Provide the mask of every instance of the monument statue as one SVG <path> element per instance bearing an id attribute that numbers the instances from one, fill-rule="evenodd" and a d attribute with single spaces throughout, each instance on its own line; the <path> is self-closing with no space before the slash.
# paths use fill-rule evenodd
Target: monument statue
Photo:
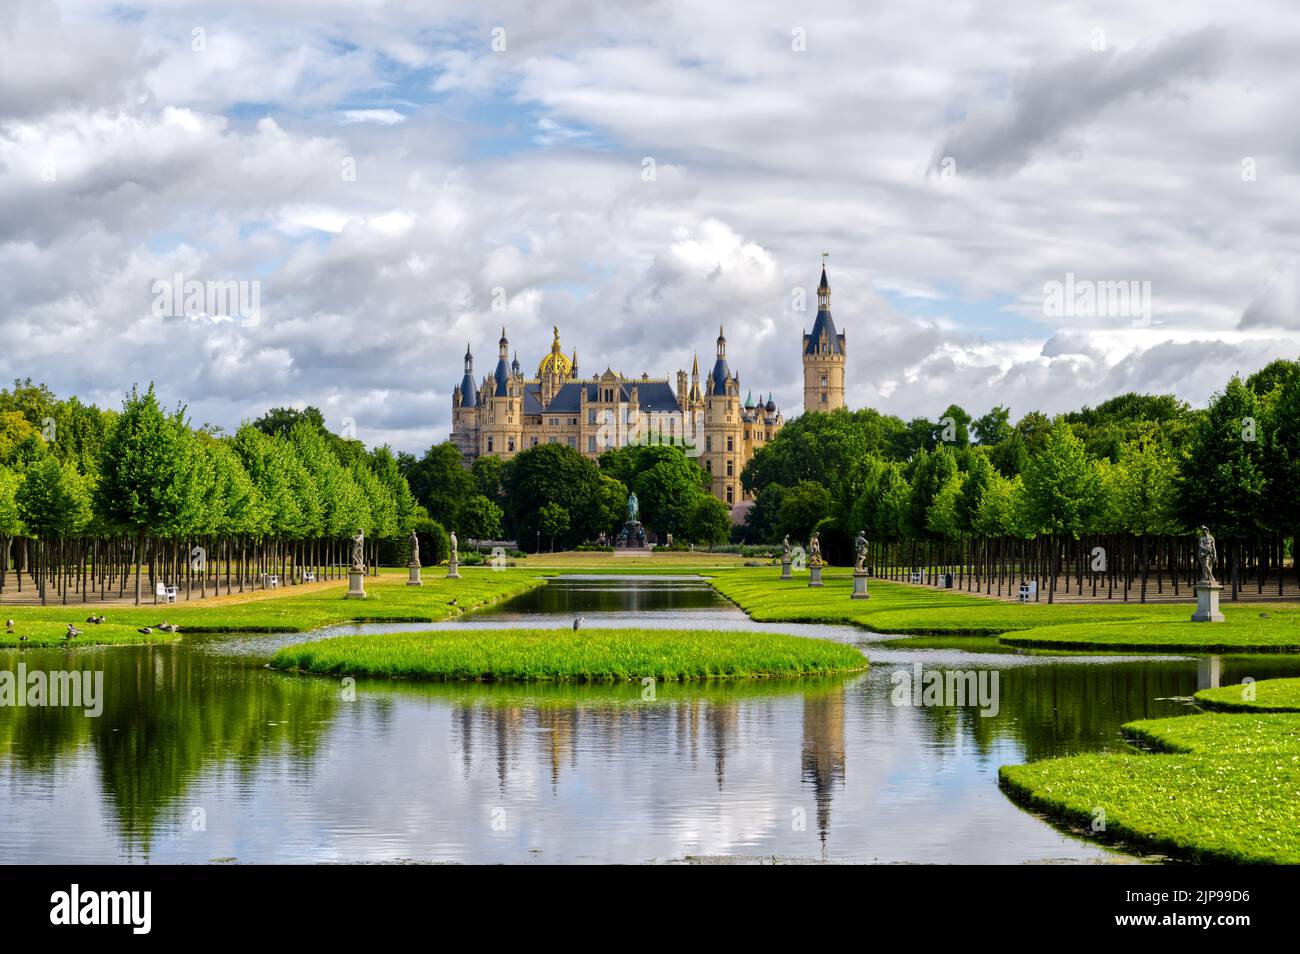
<path id="1" fill-rule="evenodd" d="M 792 550 L 788 533 L 783 538 L 783 551 L 782 562 L 787 563 L 791 562 L 792 556 Z"/>
<path id="2" fill-rule="evenodd" d="M 821 567 L 822 561 L 819 537 L 819 532 L 813 532 L 809 545 L 809 566 Z"/>
<path id="3" fill-rule="evenodd" d="M 450 551 L 450 563 L 458 563 L 458 540 L 455 532 L 451 531 L 449 535 Z"/>
<path id="4" fill-rule="evenodd" d="M 358 529 L 357 533 L 352 539 L 352 571 L 356 573 L 363 573 L 365 568 L 364 559 L 364 530 Z"/>
<path id="5" fill-rule="evenodd" d="M 639 517 L 639 502 L 635 492 L 630 492 L 626 505 L 627 523 L 635 523 Z"/>
<path id="6" fill-rule="evenodd" d="M 865 530 L 860 530 L 855 540 L 855 573 L 864 573 L 868 550 L 868 542 L 865 534 Z"/>
<path id="7" fill-rule="evenodd" d="M 411 553 L 409 566 L 416 567 L 420 567 L 420 545 L 417 533 L 413 530 L 410 537 L 410 549 Z"/>
<path id="8" fill-rule="evenodd" d="M 1200 571 L 1200 583 L 1215 584 L 1214 569 L 1217 558 L 1217 552 L 1215 539 L 1206 526 L 1202 525 L 1199 529 L 1200 535 L 1197 546 L 1197 558 Z"/>

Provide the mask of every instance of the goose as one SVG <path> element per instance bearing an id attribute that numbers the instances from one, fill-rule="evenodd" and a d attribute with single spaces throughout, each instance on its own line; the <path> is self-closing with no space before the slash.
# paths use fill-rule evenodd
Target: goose
<path id="1" fill-rule="evenodd" d="M 23 642 L 28 641 L 29 636 L 23 635 L 18 637 L 18 641 Z"/>
<path id="2" fill-rule="evenodd" d="M 72 639 L 81 635 L 82 631 L 77 629 L 74 625 L 68 624 L 66 633 L 65 634 L 65 639 Z"/>
<path id="3" fill-rule="evenodd" d="M 580 629 L 581 625 L 585 620 L 585 617 L 576 617 L 573 622 L 573 630 L 576 631 Z"/>
<path id="4" fill-rule="evenodd" d="M 152 633 L 152 627 L 141 627 L 136 631 L 142 634 L 148 635 Z"/>
<path id="5" fill-rule="evenodd" d="M 11 618 L 6 621 L 6 630 L 7 634 L 13 634 L 15 627 L 15 621 Z"/>
<path id="6" fill-rule="evenodd" d="M 179 626 L 175 624 L 171 624 L 165 621 L 161 626 L 157 627 L 161 630 L 168 633 L 175 633 L 179 631 Z"/>
<path id="7" fill-rule="evenodd" d="M 454 598 L 449 601 L 447 605 L 454 607 L 458 605 L 458 598 Z"/>
<path id="8" fill-rule="evenodd" d="M 86 622 L 92 624 L 100 624 L 106 621 L 102 615 L 93 614 L 87 618 Z"/>

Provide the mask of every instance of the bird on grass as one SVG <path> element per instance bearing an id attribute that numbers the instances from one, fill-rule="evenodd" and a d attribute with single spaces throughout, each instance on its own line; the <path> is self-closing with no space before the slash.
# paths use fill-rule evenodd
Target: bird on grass
<path id="1" fill-rule="evenodd" d="M 573 630 L 576 631 L 581 628 L 581 624 L 585 621 L 585 617 L 576 617 L 573 622 Z"/>
<path id="2" fill-rule="evenodd" d="M 458 605 L 458 598 L 454 598 L 449 601 L 447 605 L 454 607 Z"/>
<path id="3" fill-rule="evenodd" d="M 152 633 L 152 628 L 146 626 L 138 629 L 137 632 L 143 634 L 148 635 Z"/>
<path id="4" fill-rule="evenodd" d="M 87 618 L 86 622 L 92 624 L 101 624 L 105 622 L 105 617 L 97 614 L 93 614 Z"/>
<path id="5" fill-rule="evenodd" d="M 13 634 L 15 629 L 15 621 L 12 619 L 8 619 L 6 622 L 6 634 Z"/>
<path id="6" fill-rule="evenodd" d="M 68 624 L 66 633 L 64 638 L 70 640 L 82 635 L 82 631 L 78 629 L 72 624 Z"/>

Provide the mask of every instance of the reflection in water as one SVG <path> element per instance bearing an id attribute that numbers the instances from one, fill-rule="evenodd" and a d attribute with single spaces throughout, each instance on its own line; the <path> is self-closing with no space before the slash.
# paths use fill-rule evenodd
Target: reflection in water
<path id="1" fill-rule="evenodd" d="M 426 859 L 458 861 L 641 861 L 713 854 L 894 861 L 1009 861 L 1096 858 L 1104 850 L 1054 829 L 1011 804 L 995 787 L 999 764 L 1078 752 L 1124 749 L 1118 726 L 1127 720 L 1187 712 L 1185 698 L 1211 677 L 1224 684 L 1300 672 L 1295 657 L 1162 658 L 999 654 L 983 643 L 928 640 L 917 648 L 840 627 L 791 627 L 862 644 L 872 655 L 871 671 L 842 678 L 659 685 L 648 699 L 639 683 L 602 686 L 434 684 L 359 679 L 353 700 L 336 679 L 276 673 L 262 665 L 281 637 L 187 637 L 180 645 L 0 653 L 0 668 L 104 669 L 106 709 L 98 720 L 66 709 L 0 709 L 0 861 L 292 861 Z M 746 627 L 745 617 L 701 584 L 585 580 L 537 590 L 486 615 L 531 625 L 578 613 L 628 624 L 665 618 Z M 919 661 L 928 668 L 999 669 L 1001 695 L 998 715 L 981 719 L 976 706 L 896 707 L 890 703 L 891 673 Z M 207 818 L 205 831 L 190 824 L 199 807 Z"/>

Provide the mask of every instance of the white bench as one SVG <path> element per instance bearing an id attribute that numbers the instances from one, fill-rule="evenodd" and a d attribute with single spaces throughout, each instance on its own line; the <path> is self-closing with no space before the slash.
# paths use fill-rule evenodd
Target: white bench
<path id="1" fill-rule="evenodd" d="M 175 603 L 177 599 L 177 586 L 166 586 L 160 582 L 156 584 L 156 598 L 168 603 Z"/>
<path id="2" fill-rule="evenodd" d="M 278 588 L 279 584 L 278 575 L 268 574 L 262 574 L 262 582 L 263 588 Z"/>
<path id="3" fill-rule="evenodd" d="M 923 583 L 923 573 L 920 571 L 914 571 L 910 574 L 909 581 L 914 584 L 919 584 Z"/>
<path id="4" fill-rule="evenodd" d="M 1033 601 L 1037 595 L 1037 581 L 1031 581 L 1027 582 L 1022 582 L 1019 587 L 1018 600 L 1023 603 Z"/>
<path id="5" fill-rule="evenodd" d="M 303 583 L 316 583 L 316 574 L 313 572 L 302 572 L 301 577 Z"/>

